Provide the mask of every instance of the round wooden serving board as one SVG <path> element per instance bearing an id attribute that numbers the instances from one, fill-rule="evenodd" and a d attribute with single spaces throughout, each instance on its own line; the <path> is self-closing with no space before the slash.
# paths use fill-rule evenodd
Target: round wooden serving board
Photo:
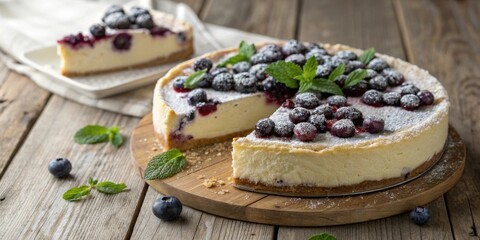
<path id="1" fill-rule="evenodd" d="M 183 204 L 208 213 L 234 219 L 266 224 L 290 226 L 316 226 L 335 225 L 359 222 L 382 218 L 398 214 L 411 209 L 419 205 L 423 205 L 439 197 L 453 187 L 462 175 L 465 163 L 465 146 L 457 132 L 450 126 L 445 152 L 442 157 L 434 167 L 420 177 L 407 183 L 386 190 L 365 194 L 341 197 L 308 198 L 286 197 L 252 192 L 240 190 L 232 186 L 231 179 L 232 174 L 231 161 L 231 141 L 220 143 L 184 152 L 187 159 L 187 163 L 183 171 L 170 178 L 161 180 L 147 181 L 150 186 L 165 195 L 173 195 L 179 198 Z M 154 133 L 151 114 L 143 118 L 133 132 L 131 139 L 131 151 L 136 171 L 143 177 L 143 173 L 150 159 L 163 151 L 162 147 L 157 141 Z M 213 186 L 208 187 L 206 182 L 210 182 Z"/>

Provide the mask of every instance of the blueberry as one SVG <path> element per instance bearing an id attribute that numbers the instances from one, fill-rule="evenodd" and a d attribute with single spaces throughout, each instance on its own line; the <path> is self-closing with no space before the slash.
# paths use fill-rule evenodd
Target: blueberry
<path id="1" fill-rule="evenodd" d="M 207 100 L 207 94 L 205 90 L 201 89 L 194 89 L 187 94 L 187 100 L 189 104 L 190 105 L 194 106 L 199 103 L 202 102 L 206 102 Z"/>
<path id="2" fill-rule="evenodd" d="M 420 99 L 421 103 L 421 105 L 429 105 L 433 104 L 434 100 L 434 95 L 429 91 L 427 90 L 423 90 L 419 92 L 418 91 L 417 95 Z"/>
<path id="3" fill-rule="evenodd" d="M 327 54 L 325 50 L 315 49 L 313 50 L 312 50 L 305 55 L 305 57 L 307 60 L 313 57 L 316 59 L 318 64 L 321 65 L 325 63 L 323 56 Z"/>
<path id="4" fill-rule="evenodd" d="M 332 106 L 339 107 L 345 106 L 347 104 L 347 100 L 346 97 L 339 95 L 332 95 L 334 96 L 329 96 L 327 99 L 327 103 Z"/>
<path id="5" fill-rule="evenodd" d="M 379 74 L 375 71 L 371 69 L 366 69 L 367 73 L 366 78 L 365 76 L 364 80 L 368 80 L 373 78 Z"/>
<path id="6" fill-rule="evenodd" d="M 383 102 L 383 94 L 379 91 L 372 89 L 367 91 L 363 94 L 361 99 L 365 104 L 373 106 L 381 106 Z"/>
<path id="7" fill-rule="evenodd" d="M 308 122 L 312 124 L 316 127 L 318 133 L 319 132 L 325 132 L 327 127 L 327 125 L 326 118 L 324 114 L 311 114 L 308 120 Z"/>
<path id="8" fill-rule="evenodd" d="M 401 96 L 401 94 L 397 92 L 388 92 L 383 94 L 383 103 L 385 103 L 387 105 L 394 106 L 398 106 L 400 102 Z"/>
<path id="9" fill-rule="evenodd" d="M 416 224 L 418 225 L 422 225 L 426 223 L 429 220 L 430 216 L 429 209 L 425 207 L 419 206 L 418 206 L 411 211 L 409 215 L 411 220 Z"/>
<path id="10" fill-rule="evenodd" d="M 383 131 L 385 123 L 383 119 L 379 117 L 375 116 L 367 116 L 363 121 L 363 128 L 368 132 L 373 134 L 374 133 L 378 133 Z"/>
<path id="11" fill-rule="evenodd" d="M 357 84 L 355 85 L 344 89 L 344 93 L 348 96 L 353 96 L 357 97 L 363 95 L 368 89 L 368 82 L 364 80 L 362 80 Z"/>
<path id="12" fill-rule="evenodd" d="M 351 120 L 347 119 L 342 119 L 333 123 L 331 130 L 331 134 L 338 137 L 343 138 L 349 138 L 354 136 L 355 134 L 355 126 Z"/>
<path id="13" fill-rule="evenodd" d="M 248 72 L 251 66 L 251 64 L 249 62 L 243 61 L 235 64 L 234 64 L 232 68 L 234 73 L 237 73 Z"/>
<path id="14" fill-rule="evenodd" d="M 96 38 L 101 38 L 105 36 L 106 35 L 106 31 L 105 26 L 104 26 L 101 24 L 95 24 L 91 26 L 89 30 L 93 37 L 94 36 Z"/>
<path id="15" fill-rule="evenodd" d="M 306 48 L 303 44 L 296 40 L 290 40 L 284 44 L 282 48 L 282 52 L 287 56 L 294 54 L 304 53 L 306 49 Z"/>
<path id="16" fill-rule="evenodd" d="M 150 15 L 150 12 L 146 9 L 141 7 L 135 6 L 134 6 L 130 8 L 130 14 L 134 17 L 136 18 L 141 15 Z"/>
<path id="17" fill-rule="evenodd" d="M 130 34 L 126 33 L 118 33 L 114 38 L 112 43 L 114 48 L 118 50 L 126 50 L 130 49 L 131 45 L 131 41 L 132 37 Z"/>
<path id="18" fill-rule="evenodd" d="M 288 121 L 277 121 L 279 122 L 275 122 L 274 132 L 276 136 L 281 137 L 290 137 L 294 134 L 293 131 L 295 125 L 292 122 Z"/>
<path id="19" fill-rule="evenodd" d="M 247 72 L 244 72 L 234 75 L 235 89 L 235 90 L 241 93 L 252 93 L 257 91 L 257 81 L 255 77 L 249 73 Z"/>
<path id="20" fill-rule="evenodd" d="M 177 219 L 180 215 L 183 207 L 181 202 L 176 197 L 172 196 L 167 196 L 160 198 L 156 199 L 152 207 L 152 210 L 155 216 L 165 221 L 172 221 Z"/>
<path id="21" fill-rule="evenodd" d="M 401 88 L 401 95 L 412 94 L 416 94 L 421 90 L 419 89 L 415 86 L 414 85 L 409 83 L 409 84 L 402 85 Z"/>
<path id="22" fill-rule="evenodd" d="M 249 70 L 249 73 L 255 76 L 257 80 L 263 81 L 263 80 L 267 78 L 268 74 L 265 71 L 265 69 L 269 66 L 266 64 L 255 64 L 257 65 L 253 65 Z"/>
<path id="23" fill-rule="evenodd" d="M 212 87 L 214 90 L 221 91 L 229 91 L 233 89 L 235 85 L 235 82 L 232 74 L 228 73 L 222 73 L 216 76 L 215 76 L 212 82 Z"/>
<path id="24" fill-rule="evenodd" d="M 296 124 L 302 122 L 306 122 L 310 116 L 310 111 L 305 108 L 301 107 L 297 107 L 290 111 L 289 116 L 290 121 Z"/>
<path id="25" fill-rule="evenodd" d="M 260 48 L 259 52 L 272 51 L 281 51 L 281 47 L 275 44 L 268 44 L 266 45 L 261 48 Z"/>
<path id="26" fill-rule="evenodd" d="M 285 62 L 291 62 L 300 66 L 302 66 L 306 63 L 306 59 L 304 55 L 302 54 L 293 54 L 285 58 Z"/>
<path id="27" fill-rule="evenodd" d="M 324 115 L 326 119 L 330 119 L 334 117 L 333 109 L 332 107 L 326 104 L 323 104 L 319 106 L 312 111 L 312 115 Z"/>
<path id="28" fill-rule="evenodd" d="M 354 60 L 356 61 L 348 61 L 345 68 L 345 73 L 349 73 L 357 69 L 362 69 L 366 66 L 361 62 L 359 61 Z"/>
<path id="29" fill-rule="evenodd" d="M 382 75 L 386 78 L 389 85 L 392 86 L 398 86 L 402 84 L 405 80 L 403 75 L 401 73 L 394 69 L 390 68 L 387 68 L 382 71 Z"/>
<path id="30" fill-rule="evenodd" d="M 385 91 L 388 87 L 388 83 L 386 79 L 382 76 L 380 75 L 378 75 L 374 77 L 368 82 L 369 87 L 372 89 L 374 89 L 380 91 Z"/>
<path id="31" fill-rule="evenodd" d="M 123 7 L 118 5 L 114 5 L 110 6 L 107 10 L 106 9 L 105 16 L 110 15 L 110 14 L 119 12 L 120 13 L 125 14 Z"/>
<path id="32" fill-rule="evenodd" d="M 273 129 L 274 131 L 275 124 L 272 120 L 268 118 L 264 118 L 257 122 L 255 129 L 255 135 L 258 137 L 267 137 L 273 134 Z"/>
<path id="33" fill-rule="evenodd" d="M 229 72 L 227 68 L 226 68 L 220 67 L 222 68 L 216 68 L 211 71 L 211 73 L 212 77 L 216 77 L 218 75 L 222 73 L 227 73 Z"/>
<path id="34" fill-rule="evenodd" d="M 380 72 L 384 69 L 388 67 L 388 63 L 384 60 L 380 58 L 374 58 L 367 64 L 367 68 L 370 69 L 374 70 L 378 72 Z"/>
<path id="35" fill-rule="evenodd" d="M 340 87 L 343 87 L 345 83 L 345 81 L 347 77 L 348 76 L 343 74 L 339 76 L 335 79 L 335 83 Z"/>
<path id="36" fill-rule="evenodd" d="M 407 110 L 414 110 L 420 106 L 420 98 L 416 95 L 412 94 L 408 94 L 401 97 L 400 102 L 401 107 Z"/>
<path id="37" fill-rule="evenodd" d="M 69 160 L 65 158 L 58 158 L 51 161 L 48 166 L 48 169 L 51 174 L 58 178 L 62 178 L 68 176 L 72 169 L 72 166 Z"/>
<path id="38" fill-rule="evenodd" d="M 264 64 L 273 62 L 274 61 L 262 52 L 261 52 L 254 54 L 250 59 L 251 63 L 254 64 L 254 65 L 263 63 Z"/>
<path id="39" fill-rule="evenodd" d="M 178 91 L 179 90 L 185 90 L 184 85 L 186 81 L 187 77 L 185 76 L 180 76 L 174 79 L 172 84 L 174 89 Z"/>
<path id="40" fill-rule="evenodd" d="M 336 53 L 336 56 L 343 59 L 350 60 L 356 60 L 358 56 L 352 51 L 340 51 Z"/>
<path id="41" fill-rule="evenodd" d="M 296 95 L 295 98 L 295 102 L 298 106 L 303 107 L 309 109 L 313 109 L 319 106 L 320 105 L 320 101 L 316 95 L 312 93 L 307 93 L 309 92 L 305 93 L 301 93 Z"/>
<path id="42" fill-rule="evenodd" d="M 302 122 L 295 125 L 294 129 L 294 133 L 296 137 L 300 140 L 304 142 L 306 142 L 314 140 L 317 134 L 317 129 L 313 124 L 306 122 Z"/>
<path id="43" fill-rule="evenodd" d="M 310 51 L 317 50 L 321 50 L 325 51 L 325 49 L 323 47 L 316 43 L 307 43 L 307 44 L 306 48 Z"/>
<path id="44" fill-rule="evenodd" d="M 201 81 L 197 83 L 197 87 L 203 88 L 207 88 L 211 86 L 213 79 L 213 75 L 209 73 L 205 73 L 202 80 Z"/>
<path id="45" fill-rule="evenodd" d="M 335 118 L 340 119 L 348 119 L 350 120 L 357 125 L 362 124 L 363 119 L 363 115 L 361 111 L 353 107 L 340 107 L 335 113 Z"/>
<path id="46" fill-rule="evenodd" d="M 130 21 L 127 15 L 124 14 L 120 12 L 114 12 L 116 13 L 112 13 L 105 17 L 105 20 L 104 20 L 107 26 L 113 29 L 126 29 L 130 28 Z"/>
<path id="47" fill-rule="evenodd" d="M 316 72 L 316 73 L 315 77 L 320 78 L 325 78 L 329 76 L 332 70 L 331 66 L 327 64 L 323 64 L 325 65 L 318 65 Z"/>
<path id="48" fill-rule="evenodd" d="M 297 89 L 290 88 L 285 86 L 284 84 L 277 81 L 273 78 L 272 77 L 268 77 L 262 82 L 264 91 L 266 92 L 271 99 L 272 100 L 277 101 L 281 103 L 286 99 L 291 97 L 296 93 Z"/>
<path id="49" fill-rule="evenodd" d="M 207 69 L 207 73 L 212 68 L 213 64 L 211 60 L 205 58 L 201 58 L 199 59 L 198 59 L 194 62 L 193 67 L 194 71 L 199 71 L 205 69 Z"/>
<path id="50" fill-rule="evenodd" d="M 149 14 L 142 14 L 137 17 L 136 18 L 136 24 L 141 28 L 152 29 L 154 26 L 154 22 L 152 16 Z"/>
<path id="51" fill-rule="evenodd" d="M 334 69 L 340 65 L 343 64 L 347 67 L 348 62 L 349 61 L 344 59 L 337 57 L 339 56 L 334 56 L 330 58 L 330 62 L 329 62 L 333 69 Z"/>

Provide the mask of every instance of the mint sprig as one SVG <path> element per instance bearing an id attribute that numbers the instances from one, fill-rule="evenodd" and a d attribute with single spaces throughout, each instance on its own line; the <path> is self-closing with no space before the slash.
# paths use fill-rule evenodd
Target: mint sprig
<path id="1" fill-rule="evenodd" d="M 184 87 L 188 89 L 192 89 L 196 88 L 198 83 L 203 80 L 204 77 L 207 71 L 207 69 L 203 69 L 203 70 L 196 71 L 196 72 L 192 74 L 185 80 Z"/>
<path id="2" fill-rule="evenodd" d="M 109 181 L 99 182 L 91 177 L 89 177 L 88 181 L 88 185 L 84 185 L 77 187 L 72 188 L 66 191 L 63 195 L 63 199 L 69 201 L 77 201 L 83 199 L 91 194 L 91 190 L 95 189 L 100 192 L 106 194 L 116 194 L 127 190 L 127 186 L 122 183 L 117 184 Z"/>
<path id="3" fill-rule="evenodd" d="M 185 164 L 186 160 L 185 156 L 177 149 L 173 148 L 161 154 L 155 156 L 150 160 L 144 173 L 144 180 L 151 180 L 162 179 L 170 177 L 176 174 L 182 170 Z"/>
<path id="4" fill-rule="evenodd" d="M 265 70 L 269 75 L 279 82 L 284 84 L 290 88 L 298 88 L 299 86 L 298 78 L 301 78 L 303 81 L 303 72 L 299 65 L 289 62 L 282 61 L 278 61 L 269 65 Z"/>
<path id="5" fill-rule="evenodd" d="M 95 144 L 110 141 L 113 146 L 117 148 L 121 146 L 123 142 L 123 138 L 119 131 L 119 127 L 115 126 L 108 128 L 103 126 L 97 125 L 87 125 L 76 132 L 74 136 L 74 141 L 79 144 Z"/>
<path id="6" fill-rule="evenodd" d="M 374 48 L 370 48 L 366 50 L 362 53 L 363 54 L 359 56 L 358 61 L 360 61 L 364 64 L 366 65 L 367 64 L 375 57 L 375 50 Z"/>
<path id="7" fill-rule="evenodd" d="M 219 67 L 224 67 L 228 65 L 232 65 L 239 62 L 245 61 L 249 61 L 251 56 L 253 56 L 256 52 L 256 48 L 254 44 L 249 44 L 242 40 L 239 46 L 239 52 L 235 55 L 232 56 L 218 64 Z"/>
<path id="8" fill-rule="evenodd" d="M 357 84 L 367 76 L 367 71 L 364 69 L 357 69 L 353 71 L 347 76 L 343 89 L 357 85 Z"/>
<path id="9" fill-rule="evenodd" d="M 309 240 L 338 240 L 335 237 L 327 233 L 322 233 L 320 234 L 314 235 L 309 238 Z"/>
<path id="10" fill-rule="evenodd" d="M 345 65 L 342 63 L 333 70 L 328 77 L 329 82 L 330 81 L 334 81 L 345 72 Z"/>

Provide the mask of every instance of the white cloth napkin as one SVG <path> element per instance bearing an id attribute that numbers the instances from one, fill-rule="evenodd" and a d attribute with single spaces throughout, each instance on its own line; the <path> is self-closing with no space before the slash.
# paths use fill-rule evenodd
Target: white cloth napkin
<path id="1" fill-rule="evenodd" d="M 78 31 L 87 29 L 96 19 L 100 19 L 102 14 L 111 3 L 76 0 L 67 1 L 63 0 L 35 1 L 27 0 L 0 2 L 0 51 L 0 59 L 11 69 L 28 76 L 38 85 L 56 94 L 80 103 L 98 108 L 133 116 L 141 117 L 151 110 L 152 104 L 153 85 L 144 87 L 106 98 L 97 99 L 86 96 L 74 89 L 61 85 L 54 79 L 21 62 L 20 56 L 27 51 L 41 47 L 52 45 L 60 37 Z M 188 22 L 194 27 L 196 55 L 198 55 L 221 48 L 237 46 L 240 40 L 251 42 L 274 41 L 273 38 L 208 24 L 204 25 L 187 5 L 168 1 L 161 1 L 139 0 L 126 2 L 126 6 L 137 5 L 155 8 L 162 11 L 171 13 Z"/>

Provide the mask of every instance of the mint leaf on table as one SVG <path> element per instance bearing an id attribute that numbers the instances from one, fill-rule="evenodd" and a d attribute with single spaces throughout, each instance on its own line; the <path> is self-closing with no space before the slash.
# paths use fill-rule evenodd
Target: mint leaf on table
<path id="1" fill-rule="evenodd" d="M 144 180 L 151 180 L 162 179 L 170 177 L 181 171 L 185 164 L 186 160 L 183 154 L 177 149 L 173 148 L 161 154 L 155 156 L 150 160 L 144 173 Z"/>
<path id="2" fill-rule="evenodd" d="M 203 80 L 204 77 L 207 71 L 207 69 L 203 69 L 192 74 L 185 80 L 184 87 L 188 89 L 192 89 L 196 88 L 198 83 Z"/>
<path id="3" fill-rule="evenodd" d="M 328 77 L 329 82 L 330 81 L 334 81 L 345 72 L 345 65 L 342 63 L 333 70 Z"/>
<path id="4" fill-rule="evenodd" d="M 370 48 L 366 50 L 362 53 L 363 54 L 359 56 L 358 61 L 362 62 L 364 64 L 368 64 L 375 56 L 375 50 L 374 48 Z"/>
<path id="5" fill-rule="evenodd" d="M 97 184 L 96 185 L 96 189 L 100 192 L 107 194 L 116 194 L 125 191 L 125 190 L 127 187 L 125 184 L 121 183 L 119 183 L 119 184 L 108 181 L 104 181 Z"/>
<path id="6" fill-rule="evenodd" d="M 91 187 L 83 185 L 84 186 L 75 187 L 70 189 L 63 194 L 63 199 L 67 200 L 68 201 L 77 201 L 81 199 L 90 194 Z"/>
<path id="7" fill-rule="evenodd" d="M 350 73 L 347 77 L 344 84 L 343 89 L 357 85 L 357 84 L 367 76 L 367 71 L 364 69 L 357 69 Z"/>
<path id="8" fill-rule="evenodd" d="M 338 240 L 335 237 L 327 233 L 320 233 L 322 234 L 318 234 L 310 237 L 309 240 Z"/>
<path id="9" fill-rule="evenodd" d="M 98 125 L 87 125 L 76 132 L 74 136 L 74 142 L 81 144 L 94 144 L 111 141 L 112 145 L 118 148 L 122 145 L 123 141 L 123 137 L 119 132 L 119 127 L 115 126 L 108 128 Z"/>
<path id="10" fill-rule="evenodd" d="M 249 61 L 251 56 L 253 56 L 256 52 L 256 48 L 254 44 L 249 44 L 242 40 L 239 46 L 239 52 L 235 55 L 232 56 L 218 64 L 219 67 L 224 67 L 228 65 L 232 65 L 239 62 L 245 61 Z"/>
<path id="11" fill-rule="evenodd" d="M 297 76 L 302 76 L 303 78 L 303 72 L 300 66 L 290 62 L 281 61 L 277 61 L 269 65 L 268 66 L 265 70 L 269 75 L 279 82 L 284 84 L 285 85 L 290 88 L 298 88 L 299 86 L 299 82 L 295 79 L 299 77 Z"/>
<path id="12" fill-rule="evenodd" d="M 89 184 L 91 188 L 95 187 L 95 186 L 98 182 L 98 180 L 94 179 L 91 177 L 89 177 L 88 180 L 88 184 Z"/>

